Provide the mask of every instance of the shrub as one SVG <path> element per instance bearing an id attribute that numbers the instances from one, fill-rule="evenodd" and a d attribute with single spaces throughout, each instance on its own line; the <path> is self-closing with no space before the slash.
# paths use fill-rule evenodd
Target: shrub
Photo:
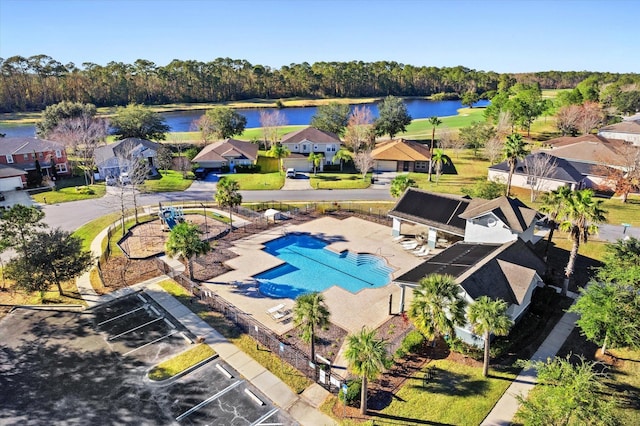
<path id="1" fill-rule="evenodd" d="M 491 200 L 497 198 L 505 194 L 506 188 L 506 184 L 499 182 L 491 180 L 482 180 L 470 187 L 463 187 L 459 190 L 464 194 L 474 198 L 482 198 L 487 200 Z"/>
<path id="2" fill-rule="evenodd" d="M 425 338 L 423 334 L 416 330 L 413 330 L 406 335 L 402 342 L 401 347 L 403 349 L 408 353 L 413 353 L 417 352 L 424 342 Z"/>
<path id="3" fill-rule="evenodd" d="M 346 397 L 346 404 L 350 406 L 359 406 L 361 390 L 361 379 L 355 379 L 348 382 L 347 385 L 347 391 L 346 396 L 342 389 L 339 393 L 339 399 L 344 405 Z"/>
<path id="4" fill-rule="evenodd" d="M 95 192 L 91 187 L 87 186 L 76 186 L 76 192 L 81 193 L 79 194 L 93 195 Z"/>
<path id="5" fill-rule="evenodd" d="M 484 355 L 483 349 L 467 343 L 458 338 L 450 339 L 447 342 L 451 351 L 457 352 L 463 355 L 468 356 L 476 360 L 482 360 Z"/>
<path id="6" fill-rule="evenodd" d="M 449 93 L 439 92 L 441 93 L 432 94 L 431 99 L 435 101 L 450 100 L 456 100 L 460 99 L 460 96 L 456 93 Z"/>
<path id="7" fill-rule="evenodd" d="M 338 164 L 325 164 L 323 167 L 323 171 L 326 172 L 340 172 L 340 165 Z"/>
<path id="8" fill-rule="evenodd" d="M 261 169 L 261 166 L 257 164 L 251 164 L 247 165 L 237 165 L 235 170 L 239 173 L 260 173 Z"/>

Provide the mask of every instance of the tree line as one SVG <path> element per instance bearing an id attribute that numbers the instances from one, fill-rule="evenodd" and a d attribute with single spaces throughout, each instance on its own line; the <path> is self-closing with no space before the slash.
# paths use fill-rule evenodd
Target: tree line
<path id="1" fill-rule="evenodd" d="M 175 59 L 163 67 L 149 60 L 139 59 L 132 64 L 112 61 L 105 65 L 86 62 L 79 67 L 72 63 L 64 64 L 47 55 L 41 54 L 28 57 L 16 56 L 0 59 L 0 112 L 41 110 L 50 105 L 63 101 L 89 103 L 99 106 L 119 106 L 135 103 L 151 105 L 173 103 L 218 102 L 256 98 L 273 99 L 292 97 L 374 97 L 391 95 L 402 96 L 422 96 L 435 95 L 457 98 L 470 93 L 489 98 L 501 86 L 508 86 L 516 83 L 537 84 L 545 88 L 572 88 L 585 79 L 591 78 L 608 85 L 621 80 L 634 83 L 640 82 L 640 75 L 590 72 L 564 72 L 554 71 L 518 74 L 501 74 L 491 71 L 479 71 L 462 66 L 450 67 L 416 66 L 390 61 L 365 62 L 361 61 L 301 63 L 274 68 L 239 59 L 219 58 L 208 62 Z"/>

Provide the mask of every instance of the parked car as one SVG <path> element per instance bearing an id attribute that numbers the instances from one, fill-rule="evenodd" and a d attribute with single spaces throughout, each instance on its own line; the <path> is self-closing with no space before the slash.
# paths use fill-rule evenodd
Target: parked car
<path id="1" fill-rule="evenodd" d="M 105 179 L 105 182 L 107 186 L 112 186 L 116 185 L 117 181 L 115 177 L 111 176 L 107 176 Z"/>
<path id="2" fill-rule="evenodd" d="M 286 171 L 286 178 L 295 178 L 296 176 L 296 170 L 293 168 L 288 168 Z"/>
<path id="3" fill-rule="evenodd" d="M 121 184 L 124 185 L 129 184 L 132 182 L 128 173 L 124 172 L 125 173 L 121 173 L 119 179 Z"/>

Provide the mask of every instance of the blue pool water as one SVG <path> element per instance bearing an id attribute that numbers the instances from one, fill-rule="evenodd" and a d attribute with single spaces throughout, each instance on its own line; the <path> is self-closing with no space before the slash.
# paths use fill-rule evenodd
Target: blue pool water
<path id="1" fill-rule="evenodd" d="M 339 254 L 324 248 L 329 244 L 322 240 L 306 234 L 291 234 L 284 237 L 266 243 L 264 250 L 287 263 L 254 276 L 260 283 L 260 291 L 264 294 L 274 297 L 284 297 L 293 299 L 302 294 L 316 291 L 321 292 L 332 286 L 337 285 L 353 293 L 366 288 L 375 288 L 384 286 L 390 282 L 390 273 L 394 270 L 387 266 L 382 258 L 371 254 L 359 254 L 346 251 Z"/>

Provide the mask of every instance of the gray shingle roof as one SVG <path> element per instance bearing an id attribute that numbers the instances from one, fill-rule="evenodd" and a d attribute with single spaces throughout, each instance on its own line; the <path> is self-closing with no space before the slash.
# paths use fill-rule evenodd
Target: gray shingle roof
<path id="1" fill-rule="evenodd" d="M 297 131 L 285 134 L 282 138 L 281 143 L 297 143 L 305 141 L 316 143 L 331 143 L 340 144 L 341 142 L 339 137 L 334 133 L 323 131 L 312 127 L 308 127 Z"/>
<path id="2" fill-rule="evenodd" d="M 27 172 L 23 170 L 18 168 L 0 164 L 0 178 L 14 177 L 17 176 L 25 175 L 28 173 Z"/>
<path id="3" fill-rule="evenodd" d="M 479 217 L 490 212 L 494 214 L 502 220 L 509 228 L 518 232 L 524 232 L 535 220 L 537 215 L 537 211 L 528 207 L 516 198 L 511 198 L 502 196 L 495 199 L 486 201 L 483 200 L 470 205 L 459 217 L 466 220 Z"/>
<path id="4" fill-rule="evenodd" d="M 28 137 L 5 137 L 0 139 L 0 155 L 11 155 L 30 154 L 34 152 L 42 152 L 58 150 L 63 150 L 66 148 L 63 144 L 53 141 Z"/>
<path id="5" fill-rule="evenodd" d="M 128 138 L 103 146 L 99 147 L 94 150 L 94 155 L 97 165 L 99 166 L 114 158 L 121 156 L 125 156 L 131 149 L 141 145 L 148 149 L 151 149 L 157 151 L 160 145 L 159 143 L 137 138 Z"/>
<path id="6" fill-rule="evenodd" d="M 216 142 L 206 146 L 197 154 L 192 161 L 195 163 L 201 161 L 225 161 L 230 157 L 255 161 L 257 157 L 258 149 L 258 145 L 250 142 L 242 141 L 229 138 L 225 140 Z"/>

